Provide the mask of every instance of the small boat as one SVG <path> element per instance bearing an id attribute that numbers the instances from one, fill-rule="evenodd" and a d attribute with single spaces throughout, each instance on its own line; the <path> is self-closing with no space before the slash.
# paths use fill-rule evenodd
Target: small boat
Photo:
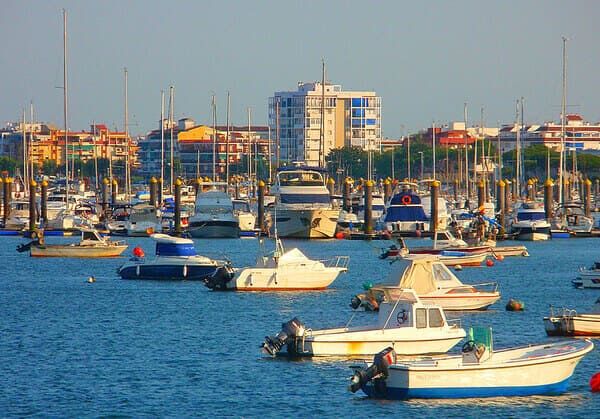
<path id="1" fill-rule="evenodd" d="M 274 356 L 285 346 L 288 354 L 294 356 L 343 356 L 372 355 L 391 345 L 397 353 L 405 355 L 436 353 L 445 353 L 466 336 L 465 331 L 456 324 L 449 324 L 442 309 L 438 306 L 421 302 L 414 290 L 406 289 L 392 295 L 386 291 L 386 297 L 379 310 L 376 324 L 364 326 L 350 326 L 352 318 L 345 327 L 319 330 L 308 328 L 296 318 L 282 324 L 282 329 L 277 335 L 265 338 L 261 348 L 264 353 Z"/>
<path id="2" fill-rule="evenodd" d="M 239 224 L 240 232 L 254 231 L 256 224 L 256 218 L 251 210 L 249 201 L 244 199 L 233 199 L 232 201 L 233 207 L 233 211 L 235 216 L 239 220 Z"/>
<path id="3" fill-rule="evenodd" d="M 553 227 L 557 230 L 571 232 L 575 234 L 590 233 L 594 225 L 594 221 L 592 217 L 586 217 L 582 202 L 571 201 L 558 206 L 555 212 Z"/>
<path id="4" fill-rule="evenodd" d="M 346 272 L 349 259 L 347 256 L 337 256 L 327 261 L 313 260 L 307 257 L 297 248 L 286 251 L 280 239 L 275 237 L 275 251 L 267 253 L 263 247 L 259 253 L 255 266 L 249 267 L 236 271 L 233 278 L 219 277 L 207 278 L 205 282 L 208 288 L 216 290 L 261 291 L 282 291 L 321 290 L 327 288 L 342 272 Z M 261 239 L 260 246 L 264 244 Z"/>
<path id="5" fill-rule="evenodd" d="M 578 277 L 572 280 L 572 284 L 577 288 L 600 288 L 600 262 L 595 262 L 591 267 L 587 268 L 580 268 Z"/>
<path id="6" fill-rule="evenodd" d="M 511 225 L 511 233 L 515 235 L 518 240 L 527 240 L 531 241 L 546 240 L 550 239 L 550 232 L 551 224 L 547 221 L 543 206 L 538 202 L 524 202 L 515 210 L 516 216 Z"/>
<path id="7" fill-rule="evenodd" d="M 595 303 L 590 312 L 578 314 L 575 310 L 563 308 L 561 313 L 555 314 L 551 305 L 550 317 L 544 317 L 544 322 L 546 333 L 550 336 L 600 336 L 600 297 Z"/>
<path id="8" fill-rule="evenodd" d="M 447 266 L 456 266 L 460 265 L 462 267 L 476 267 L 481 266 L 481 263 L 485 261 L 488 256 L 488 252 L 472 253 L 460 251 L 447 250 L 443 250 L 439 255 L 439 259 Z"/>
<path id="9" fill-rule="evenodd" d="M 435 398 L 469 398 L 540 395 L 554 395 L 564 393 L 575 368 L 581 359 L 594 348 L 593 342 L 586 340 L 564 340 L 548 343 L 493 351 L 491 329 L 487 339 L 478 339 L 472 330 L 469 341 L 463 345 L 462 354 L 436 358 L 422 358 L 415 360 L 397 361 L 393 348 L 388 348 L 375 356 L 374 361 L 368 368 L 353 366 L 355 372 L 351 379 L 349 390 L 355 392 L 360 389 L 369 396 L 388 399 Z"/>
<path id="10" fill-rule="evenodd" d="M 464 240 L 456 238 L 451 232 L 446 230 L 436 232 L 432 240 L 432 246 L 416 247 L 409 249 L 404 239 L 399 236 L 394 237 L 397 243 L 389 248 L 384 250 L 380 256 L 383 259 L 396 256 L 404 256 L 408 254 L 423 254 L 438 255 L 445 251 L 455 251 L 472 254 L 476 254 L 490 252 L 491 248 L 489 245 L 469 246 Z"/>
<path id="11" fill-rule="evenodd" d="M 155 253 L 156 257 L 148 261 L 143 255 L 134 257 L 117 270 L 122 279 L 179 280 L 204 280 L 209 277 L 230 276 L 232 272 L 228 262 L 211 259 L 197 254 L 193 241 L 188 239 L 173 237 L 163 234 L 154 234 L 150 236 L 156 243 Z"/>
<path id="12" fill-rule="evenodd" d="M 425 255 L 419 255 L 408 258 L 409 265 L 401 271 L 397 270 L 392 272 L 386 284 L 374 285 L 364 294 L 353 297 L 351 304 L 353 308 L 363 307 L 370 309 L 376 307 L 383 298 L 385 289 L 391 290 L 395 287 L 402 289 L 410 288 L 414 290 L 422 301 L 438 305 L 445 310 L 481 310 L 486 309 L 500 298 L 497 282 L 493 282 L 471 285 L 462 283 L 437 256 Z"/>
<path id="13" fill-rule="evenodd" d="M 46 244 L 41 230 L 37 233 L 32 242 L 19 246 L 18 251 L 22 252 L 30 249 L 30 257 L 62 257 L 85 258 L 118 257 L 127 249 L 128 245 L 123 241 L 112 241 L 101 236 L 97 230 L 89 228 L 81 228 L 81 239 L 78 243 L 64 244 Z"/>

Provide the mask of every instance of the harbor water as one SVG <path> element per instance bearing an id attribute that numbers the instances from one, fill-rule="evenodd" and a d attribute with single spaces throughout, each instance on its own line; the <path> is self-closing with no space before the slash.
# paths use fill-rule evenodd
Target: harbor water
<path id="1" fill-rule="evenodd" d="M 349 365 L 357 362 L 340 359 L 289 360 L 285 358 L 271 359 L 261 354 L 259 347 L 265 336 L 279 332 L 282 323 L 297 315 L 308 327 L 317 328 L 345 325 L 352 313 L 349 304 L 351 296 L 362 291 L 363 283 L 382 281 L 395 266 L 378 258 L 379 249 L 390 242 L 334 241 L 284 241 L 286 247 L 297 246 L 311 258 L 350 255 L 349 272 L 339 277 L 326 292 L 258 293 L 211 292 L 198 282 L 121 281 L 115 271 L 127 258 L 86 260 L 68 259 L 35 259 L 14 250 L 24 240 L 16 237 L 0 237 L 0 254 L 3 260 L 0 287 L 0 416 L 85 417 L 89 416 L 342 417 L 481 417 L 485 416 L 552 417 L 600 417 L 600 394 L 591 394 L 588 383 L 592 375 L 600 371 L 600 347 L 585 357 L 576 369 L 567 393 L 562 396 L 452 400 L 381 401 L 348 392 Z M 461 318 L 462 326 L 480 325 L 493 327 L 496 348 L 548 341 L 541 318 L 549 313 L 549 305 L 570 307 L 585 313 L 600 295 L 598 290 L 576 290 L 570 284 L 578 268 L 600 259 L 597 239 L 572 239 L 527 243 L 531 257 L 510 257 L 492 267 L 466 268 L 457 275 L 467 283 L 497 281 L 503 298 L 487 311 L 449 316 Z M 259 247 L 256 239 L 231 240 L 194 240 L 199 253 L 227 255 L 237 267 L 253 264 Z M 141 245 L 148 256 L 153 254 L 153 240 L 130 238 L 129 256 L 134 245 Z M 526 303 L 524 312 L 506 312 L 504 307 L 511 296 Z M 374 321 L 374 313 L 358 313 L 357 322 Z M 48 242 L 69 242 L 77 238 L 48 238 Z M 95 276 L 96 283 L 86 283 L 89 276 Z"/>

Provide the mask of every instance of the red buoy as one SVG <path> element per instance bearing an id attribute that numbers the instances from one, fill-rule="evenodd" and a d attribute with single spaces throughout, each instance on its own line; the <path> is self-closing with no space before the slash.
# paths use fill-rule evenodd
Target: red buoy
<path id="1" fill-rule="evenodd" d="M 594 374 L 590 380 L 590 385 L 591 391 L 595 393 L 600 392 L 600 372 L 595 374 Z"/>
<path id="2" fill-rule="evenodd" d="M 142 258 L 146 255 L 145 254 L 142 248 L 138 246 L 136 246 L 133 250 L 133 255 L 138 258 Z"/>
<path id="3" fill-rule="evenodd" d="M 344 239 L 345 237 L 345 233 L 340 231 L 336 233 L 335 236 L 336 239 Z"/>
<path id="4" fill-rule="evenodd" d="M 504 256 L 500 254 L 501 255 L 497 255 L 496 258 L 496 260 L 501 261 L 505 260 L 504 259 Z"/>
<path id="5" fill-rule="evenodd" d="M 486 266 L 488 267 L 492 267 L 494 266 L 494 262 L 490 259 L 487 259 L 486 262 Z"/>

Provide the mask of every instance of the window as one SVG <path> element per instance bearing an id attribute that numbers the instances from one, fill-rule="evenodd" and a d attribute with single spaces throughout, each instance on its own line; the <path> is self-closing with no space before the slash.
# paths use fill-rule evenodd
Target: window
<path id="1" fill-rule="evenodd" d="M 429 309 L 429 326 L 432 327 L 442 327 L 444 324 L 443 318 L 439 309 Z"/>
<path id="2" fill-rule="evenodd" d="M 419 328 L 426 328 L 427 326 L 427 318 L 426 309 L 416 309 L 416 327 Z"/>

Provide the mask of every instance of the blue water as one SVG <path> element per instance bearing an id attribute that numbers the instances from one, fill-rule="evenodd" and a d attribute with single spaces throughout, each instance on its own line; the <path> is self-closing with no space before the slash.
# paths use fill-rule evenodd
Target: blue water
<path id="1" fill-rule="evenodd" d="M 296 293 L 211 293 L 201 283 L 182 282 L 125 281 L 118 279 L 115 269 L 126 259 L 91 260 L 61 259 L 34 259 L 14 251 L 21 238 L 0 237 L 0 253 L 3 262 L 0 278 L 0 416 L 124 416 L 345 417 L 413 416 L 428 417 L 480 417 L 484 415 L 532 417 L 600 417 L 600 395 L 589 392 L 589 378 L 600 369 L 600 353 L 597 348 L 578 365 L 565 396 L 439 401 L 376 401 L 346 390 L 350 362 L 341 360 L 293 360 L 264 358 L 258 348 L 265 335 L 279 331 L 281 323 L 295 316 L 314 328 L 345 324 L 350 315 L 349 298 L 361 290 L 362 283 L 382 280 L 394 266 L 377 258 L 378 248 L 387 242 L 334 241 L 286 242 L 287 246 L 297 245 L 310 256 L 321 258 L 338 254 L 350 256 L 350 270 L 324 292 Z M 493 325 L 496 347 L 547 341 L 542 321 L 550 304 L 586 311 L 600 295 L 597 290 L 576 290 L 569 284 L 577 268 L 600 258 L 597 238 L 529 243 L 530 258 L 508 258 L 491 268 L 467 268 L 458 275 L 467 283 L 498 281 L 503 298 L 488 311 L 462 315 L 462 325 Z M 195 241 L 199 252 L 226 253 L 237 267 L 255 263 L 257 239 Z M 505 312 L 504 307 L 510 296 L 525 301 L 525 312 Z M 148 239 L 129 239 L 130 245 L 140 244 L 148 254 L 153 254 L 153 242 Z M 358 321 L 367 322 L 372 313 L 360 313 Z M 97 278 L 96 284 L 85 283 L 90 274 Z M 51 238 L 54 243 L 76 239 Z"/>

